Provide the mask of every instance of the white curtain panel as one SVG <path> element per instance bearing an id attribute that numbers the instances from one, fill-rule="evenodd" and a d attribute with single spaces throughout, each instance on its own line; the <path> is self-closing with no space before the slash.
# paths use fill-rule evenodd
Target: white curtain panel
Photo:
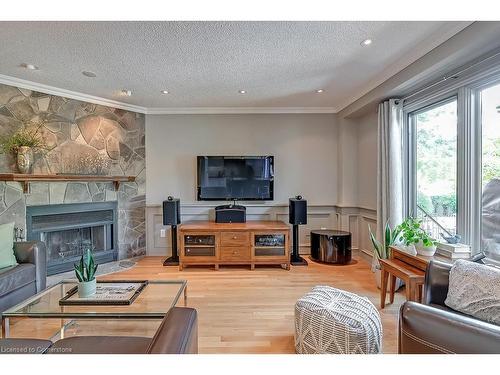
<path id="1" fill-rule="evenodd" d="M 377 191 L 377 238 L 382 242 L 385 223 L 388 222 L 393 227 L 401 222 L 403 218 L 403 122 L 402 101 L 395 99 L 390 99 L 379 104 L 378 111 L 378 158 Z"/>

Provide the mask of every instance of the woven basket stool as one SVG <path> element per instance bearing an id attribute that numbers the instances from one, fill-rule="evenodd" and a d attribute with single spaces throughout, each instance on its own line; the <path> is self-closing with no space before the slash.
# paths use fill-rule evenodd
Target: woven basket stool
<path id="1" fill-rule="evenodd" d="M 317 286 L 297 301 L 295 307 L 295 344 L 296 352 L 300 354 L 325 354 L 329 353 L 342 354 L 369 354 L 382 353 L 382 327 L 379 313 L 373 304 L 366 298 L 328 286 Z"/>

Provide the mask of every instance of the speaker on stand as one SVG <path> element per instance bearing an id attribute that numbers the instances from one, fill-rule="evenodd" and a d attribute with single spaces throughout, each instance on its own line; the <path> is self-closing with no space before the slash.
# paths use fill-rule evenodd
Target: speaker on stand
<path id="1" fill-rule="evenodd" d="M 289 223 L 292 224 L 293 232 L 292 230 L 293 238 L 292 245 L 291 264 L 295 266 L 307 266 L 308 262 L 303 258 L 299 254 L 299 225 L 307 224 L 307 201 L 302 199 L 302 196 L 299 195 L 294 198 L 289 198 Z"/>
<path id="2" fill-rule="evenodd" d="M 166 201 L 163 201 L 163 225 L 171 225 L 171 240 L 172 256 L 166 259 L 163 263 L 164 266 L 179 266 L 179 259 L 177 251 L 177 225 L 181 223 L 180 216 L 180 199 L 175 199 L 171 196 L 169 196 Z"/>

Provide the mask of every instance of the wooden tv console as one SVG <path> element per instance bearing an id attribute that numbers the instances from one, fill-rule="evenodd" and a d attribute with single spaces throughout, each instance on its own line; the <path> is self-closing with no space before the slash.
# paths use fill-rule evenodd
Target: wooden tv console
<path id="1" fill-rule="evenodd" d="M 179 270 L 188 265 L 214 265 L 217 271 L 220 265 L 250 265 L 252 270 L 259 264 L 272 264 L 284 266 L 288 271 L 290 267 L 290 248 L 289 244 L 290 230 L 288 225 L 280 221 L 249 221 L 245 223 L 218 223 L 207 221 L 195 221 L 179 225 L 178 247 L 179 251 Z"/>

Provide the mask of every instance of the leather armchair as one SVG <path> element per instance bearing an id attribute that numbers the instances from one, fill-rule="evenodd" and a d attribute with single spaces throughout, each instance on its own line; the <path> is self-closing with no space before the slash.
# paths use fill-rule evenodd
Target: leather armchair
<path id="1" fill-rule="evenodd" d="M 34 339 L 0 339 L 0 354 L 198 354 L 198 332 L 197 313 L 195 309 L 182 307 L 174 307 L 166 315 L 153 338 L 125 336 L 77 336 L 62 339 L 54 343 L 48 340 Z"/>
<path id="2" fill-rule="evenodd" d="M 14 253 L 16 257 L 18 265 L 0 270 L 0 313 L 30 297 L 46 288 L 46 280 L 47 276 L 46 263 L 46 248 L 43 242 L 31 241 L 33 242 L 18 242 L 14 243 Z"/>
<path id="3" fill-rule="evenodd" d="M 424 287 L 423 303 L 409 302 L 404 303 L 400 309 L 399 324 L 398 353 L 405 354 L 457 353 L 464 354 L 500 354 L 500 326 L 485 322 L 451 309 L 444 304 L 448 291 L 450 264 L 436 261 L 431 261 L 427 269 Z"/>

